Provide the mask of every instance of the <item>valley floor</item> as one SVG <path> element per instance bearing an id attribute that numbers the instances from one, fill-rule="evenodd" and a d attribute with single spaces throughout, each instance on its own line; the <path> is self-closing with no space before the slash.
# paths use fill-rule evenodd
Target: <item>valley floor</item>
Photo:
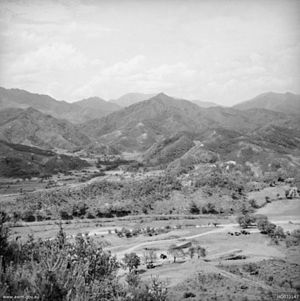
<path id="1" fill-rule="evenodd" d="M 234 217 L 220 218 L 212 215 L 204 217 L 200 216 L 194 219 L 188 219 L 183 216 L 172 217 L 168 216 L 142 216 L 108 219 L 67 221 L 63 226 L 69 239 L 73 239 L 77 233 L 86 233 L 96 241 L 106 242 L 106 249 L 111 251 L 120 260 L 128 253 L 134 252 L 142 258 L 142 264 L 139 268 L 139 273 L 144 280 L 156 277 L 166 282 L 171 292 L 176 291 L 179 285 L 183 285 L 183 289 L 191 290 L 186 283 L 198 275 L 217 275 L 225 281 L 233 282 L 240 287 L 248 286 L 249 290 L 244 291 L 250 300 L 259 300 L 254 298 L 260 290 L 276 292 L 281 292 L 278 284 L 267 283 L 262 279 L 254 278 L 250 275 L 240 276 L 229 271 L 231 266 L 243 268 L 247 264 L 258 264 L 272 260 L 284 261 L 286 266 L 293 265 L 299 275 L 300 272 L 300 257 L 299 247 L 286 248 L 285 246 L 272 243 L 270 238 L 262 234 L 255 228 L 248 229 L 249 235 L 230 235 L 241 230 Z M 282 200 L 275 201 L 258 210 L 257 213 L 267 215 L 269 220 L 289 231 L 300 228 L 300 199 Z M 53 221 L 42 221 L 44 222 L 25 223 L 20 227 L 13 228 L 13 235 L 19 235 L 24 238 L 27 234 L 32 234 L 36 237 L 49 238 L 54 237 L 57 231 L 57 224 Z M 200 245 L 206 249 L 206 257 L 196 258 L 191 258 L 186 250 L 178 257 L 175 263 L 172 256 L 168 252 L 169 245 L 179 245 L 187 242 L 191 242 Z M 119 231 L 124 227 L 130 230 L 140 227 L 157 229 L 166 227 L 170 230 L 168 232 L 151 236 L 142 234 L 129 238 L 116 236 L 115 229 Z M 148 269 L 144 261 L 145 252 L 150 249 L 154 250 L 158 258 L 154 262 L 154 268 Z M 217 296 L 221 295 L 222 288 L 217 286 L 214 291 Z M 288 270 L 284 277 L 288 279 L 292 277 Z M 239 255 L 241 259 L 231 260 L 227 259 Z M 166 259 L 159 259 L 160 254 L 168 255 Z M 282 291 L 296 292 L 289 287 Z M 120 276 L 125 275 L 121 269 Z M 271 272 L 270 277 L 276 277 Z M 238 289 L 235 296 L 239 296 Z"/>

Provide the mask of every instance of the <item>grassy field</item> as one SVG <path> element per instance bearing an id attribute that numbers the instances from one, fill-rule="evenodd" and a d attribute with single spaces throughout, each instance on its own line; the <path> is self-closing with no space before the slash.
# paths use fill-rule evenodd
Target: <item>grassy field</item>
<path id="1" fill-rule="evenodd" d="M 196 273 L 215 273 L 218 265 L 225 265 L 254 263 L 274 258 L 285 260 L 294 256 L 294 262 L 297 251 L 288 250 L 281 245 L 276 245 L 272 243 L 270 238 L 255 231 L 249 235 L 232 236 L 228 232 L 240 231 L 239 225 L 233 222 L 233 218 L 220 218 L 213 216 L 202 218 L 189 219 L 179 216 L 175 219 L 169 219 L 165 216 L 139 216 L 133 217 L 91 220 L 76 220 L 65 222 L 63 226 L 70 240 L 78 233 L 87 233 L 96 241 L 105 241 L 108 249 L 121 260 L 126 253 L 136 252 L 142 259 L 146 249 L 153 248 L 158 256 L 162 253 L 169 257 L 164 260 L 157 260 L 155 268 L 148 270 L 144 263 L 140 266 L 142 278 L 146 279 L 157 276 L 167 282 L 169 286 L 173 287 L 191 277 Z M 13 235 L 24 237 L 32 233 L 36 238 L 53 238 L 57 232 L 58 227 L 56 221 L 43 221 L 45 222 L 25 223 L 20 227 L 13 227 Z M 177 263 L 173 263 L 173 257 L 168 253 L 168 249 L 171 244 L 179 245 L 185 242 L 191 242 L 206 249 L 206 258 L 196 259 L 191 259 L 187 250 L 184 250 L 185 255 L 178 256 Z M 115 233 L 115 229 L 120 230 L 124 227 L 130 230 L 140 228 L 167 229 L 165 233 L 151 235 L 143 234 L 128 238 L 119 236 Z M 257 211 L 260 212 L 269 213 L 270 218 L 277 202 L 284 202 L 276 201 Z M 225 257 L 233 252 L 246 257 L 241 260 L 228 261 Z M 286 209 L 295 210 L 295 204 L 299 205 L 299 200 L 285 200 Z M 284 214 L 285 210 L 281 210 L 284 215 L 276 214 L 286 225 L 289 221 Z M 213 223 L 219 223 L 215 227 Z"/>

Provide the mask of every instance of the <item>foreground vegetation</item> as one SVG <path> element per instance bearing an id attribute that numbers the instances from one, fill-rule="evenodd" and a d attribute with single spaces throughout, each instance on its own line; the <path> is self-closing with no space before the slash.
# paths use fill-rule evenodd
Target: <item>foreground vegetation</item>
<path id="1" fill-rule="evenodd" d="M 130 268 L 125 281 L 121 282 L 117 272 L 124 266 L 110 253 L 103 250 L 104 244 L 97 244 L 86 235 L 78 234 L 73 242 L 67 241 L 65 234 L 61 226 L 56 238 L 49 240 L 35 240 L 32 236 L 22 243 L 20 239 L 10 240 L 9 229 L 5 223 L 5 214 L 2 213 L 0 223 L 0 298 L 18 297 L 22 299 L 30 298 L 43 301 L 84 300 L 132 300 L 167 301 L 167 290 L 164 284 L 154 277 L 150 283 L 143 283 L 136 273 L 131 261 L 125 261 Z"/>

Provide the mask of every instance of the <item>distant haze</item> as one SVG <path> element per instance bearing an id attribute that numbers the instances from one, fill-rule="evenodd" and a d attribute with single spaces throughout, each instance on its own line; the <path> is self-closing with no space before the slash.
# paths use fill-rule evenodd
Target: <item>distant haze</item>
<path id="1" fill-rule="evenodd" d="M 235 104 L 240 101 L 250 99 L 259 94 L 267 91 L 300 93 L 300 1 L 254 0 L 200 1 L 194 0 L 114 1 L 76 0 L 16 1 L 1 0 L 0 5 L 0 86 L 7 88 L 18 88 L 49 95 L 57 99 L 71 101 L 96 96 L 106 99 L 117 99 L 122 95 L 131 92 L 150 94 L 162 92 L 181 98 L 212 102 L 226 106 Z"/>

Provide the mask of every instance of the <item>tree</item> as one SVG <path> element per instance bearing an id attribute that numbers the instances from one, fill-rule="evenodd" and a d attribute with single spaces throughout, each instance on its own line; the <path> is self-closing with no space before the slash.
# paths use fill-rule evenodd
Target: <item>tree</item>
<path id="1" fill-rule="evenodd" d="M 273 236 L 275 232 L 276 226 L 275 224 L 271 223 L 266 219 L 262 219 L 257 222 L 257 227 L 261 232 L 262 234 L 266 234 L 272 237 Z"/>
<path id="2" fill-rule="evenodd" d="M 237 220 L 240 226 L 240 227 L 245 228 L 247 228 L 252 225 L 255 221 L 255 217 L 248 214 L 243 214 L 245 215 L 240 215 Z"/>
<path id="3" fill-rule="evenodd" d="M 266 234 L 266 230 L 268 226 L 269 222 L 267 219 L 261 219 L 259 220 L 258 220 L 257 224 L 257 228 L 259 229 L 261 233 Z"/>
<path id="4" fill-rule="evenodd" d="M 130 254 L 125 254 L 123 261 L 129 269 L 129 273 L 130 272 L 135 269 L 137 269 L 141 262 L 140 257 L 135 253 L 128 253 Z"/>
<path id="5" fill-rule="evenodd" d="M 273 238 L 278 239 L 280 240 L 285 238 L 286 237 L 286 233 L 285 235 L 283 228 L 279 226 L 277 226 L 272 236 Z"/>

